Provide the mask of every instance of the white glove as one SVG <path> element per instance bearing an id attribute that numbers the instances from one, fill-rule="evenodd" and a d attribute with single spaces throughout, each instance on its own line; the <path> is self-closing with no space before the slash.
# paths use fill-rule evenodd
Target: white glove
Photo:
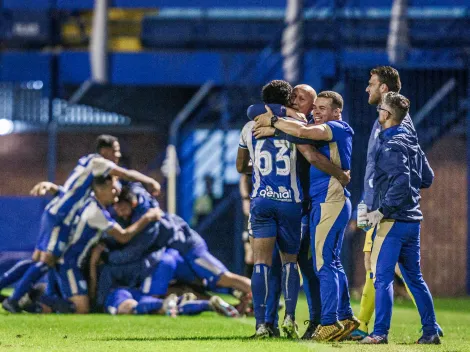
<path id="1" fill-rule="evenodd" d="M 378 209 L 367 214 L 368 227 L 370 228 L 374 228 L 376 225 L 380 223 L 384 216 Z"/>

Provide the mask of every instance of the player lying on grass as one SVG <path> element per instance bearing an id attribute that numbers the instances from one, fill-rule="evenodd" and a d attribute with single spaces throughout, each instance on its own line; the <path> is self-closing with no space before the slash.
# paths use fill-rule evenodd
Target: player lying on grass
<path id="1" fill-rule="evenodd" d="M 119 288 L 112 291 L 106 298 L 105 307 L 106 312 L 113 315 L 120 314 L 156 314 L 174 317 L 178 315 L 196 315 L 203 312 L 212 311 L 224 316 L 235 318 L 240 316 L 237 310 L 218 296 L 213 296 L 208 300 L 197 300 L 197 297 L 192 293 L 186 293 L 179 297 L 175 294 L 170 294 L 164 299 L 146 295 L 139 290 L 128 288 Z"/>

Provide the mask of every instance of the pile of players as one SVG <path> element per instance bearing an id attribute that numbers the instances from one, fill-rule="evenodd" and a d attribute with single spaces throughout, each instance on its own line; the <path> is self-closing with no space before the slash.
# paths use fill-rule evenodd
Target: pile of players
<path id="1" fill-rule="evenodd" d="M 12 313 L 27 311 L 33 313 L 83 313 L 104 311 L 113 314 L 142 314 L 191 315 L 213 310 L 228 317 L 236 317 L 240 314 L 238 310 L 218 296 L 209 296 L 206 291 L 229 293 L 237 293 L 241 301 L 239 309 L 243 312 L 251 297 L 250 280 L 232 273 L 216 258 L 210 253 L 203 238 L 178 216 L 165 213 L 161 210 L 155 198 L 160 192 L 160 186 L 157 181 L 134 170 L 128 170 L 117 165 L 121 156 L 118 139 L 109 135 L 102 135 L 97 138 L 96 153 L 82 157 L 62 187 L 48 182 L 41 182 L 34 187 L 31 193 L 38 196 L 49 193 L 54 196 L 43 212 L 37 245 L 31 259 L 18 262 L 0 278 L 0 290 L 16 282 L 16 287 L 12 295 L 3 299 L 2 307 Z M 170 292 L 169 287 L 175 281 L 180 283 L 179 290 Z M 45 277 L 46 285 L 38 284 Z"/>
<path id="2" fill-rule="evenodd" d="M 423 334 L 417 342 L 421 344 L 439 344 L 442 331 L 437 324 L 431 294 L 423 279 L 419 265 L 420 251 L 419 244 L 421 213 L 419 206 L 420 189 L 431 186 L 434 175 L 420 146 L 409 113 L 410 100 L 398 93 L 401 85 L 398 73 L 393 67 L 383 66 L 372 70 L 366 91 L 369 95 L 369 103 L 377 106 L 378 117 L 369 141 L 368 160 L 365 184 L 367 211 L 357 219 L 368 232 L 366 263 L 368 274 L 365 290 L 368 308 L 361 302 L 360 320 L 354 316 L 350 304 L 347 279 L 339 258 L 345 230 L 351 216 L 350 192 L 344 187 L 349 183 L 351 165 L 353 130 L 342 118 L 343 100 L 339 93 L 325 90 L 317 95 L 313 88 L 304 84 L 292 88 L 287 82 L 278 80 L 272 81 L 262 88 L 263 104 L 250 105 L 248 112 L 249 121 L 241 132 L 236 168 L 242 174 L 252 174 L 253 189 L 251 193 L 249 229 L 254 261 L 252 280 L 253 305 L 256 322 L 255 339 L 279 336 L 276 310 L 281 290 L 285 299 L 286 314 L 281 326 L 287 337 L 299 338 L 295 314 L 300 279 L 298 265 L 302 274 L 310 315 L 309 325 L 303 338 L 318 341 L 339 341 L 354 339 L 366 344 L 387 344 L 392 312 L 394 270 L 397 263 L 418 308 L 423 327 Z M 368 335 L 367 327 L 375 306 L 376 313 L 374 330 Z"/>

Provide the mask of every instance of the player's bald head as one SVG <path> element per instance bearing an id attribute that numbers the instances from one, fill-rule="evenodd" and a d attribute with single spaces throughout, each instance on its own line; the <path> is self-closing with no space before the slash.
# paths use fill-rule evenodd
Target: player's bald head
<path id="1" fill-rule="evenodd" d="M 317 97 L 316 91 L 310 86 L 306 84 L 302 84 L 295 86 L 292 94 L 292 98 L 291 103 L 293 108 L 307 116 L 312 113 L 313 109 L 314 103 Z"/>
<path id="2" fill-rule="evenodd" d="M 317 95 L 316 91 L 310 86 L 306 84 L 299 84 L 294 87 L 294 89 L 298 89 L 303 91 L 312 96 L 314 100 L 316 99 Z"/>

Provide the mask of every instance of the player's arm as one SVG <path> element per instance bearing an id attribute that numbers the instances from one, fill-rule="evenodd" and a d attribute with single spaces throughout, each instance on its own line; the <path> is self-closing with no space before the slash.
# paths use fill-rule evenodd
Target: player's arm
<path id="1" fill-rule="evenodd" d="M 253 134 L 256 139 L 266 138 L 268 137 L 275 136 L 288 141 L 295 144 L 308 144 L 313 145 L 318 142 L 310 139 L 302 138 L 298 138 L 285 133 L 272 127 L 258 127 L 253 130 Z"/>
<path id="2" fill-rule="evenodd" d="M 349 183 L 351 178 L 349 170 L 343 170 L 339 167 L 335 165 L 325 156 L 318 151 L 314 146 L 310 145 L 297 145 L 297 148 L 311 165 L 315 166 L 318 169 L 338 179 L 338 180 L 344 187 Z"/>
<path id="3" fill-rule="evenodd" d="M 250 178 L 251 176 L 247 174 L 242 173 L 240 178 L 239 185 L 240 195 L 242 199 L 242 207 L 244 215 L 247 216 L 249 215 L 250 203 L 250 195 L 251 191 Z"/>
<path id="4" fill-rule="evenodd" d="M 255 122 L 251 121 L 246 123 L 242 130 L 240 134 L 239 145 L 236 162 L 237 171 L 240 173 L 253 173 L 253 167 L 250 161 L 250 156 L 248 148 L 248 143 L 252 137 L 252 129 Z"/>
<path id="5" fill-rule="evenodd" d="M 161 188 L 160 184 L 156 180 L 141 173 L 135 170 L 128 170 L 118 166 L 115 166 L 109 173 L 110 175 L 118 177 L 127 181 L 135 182 L 139 182 L 143 184 L 149 191 L 153 196 L 157 196 L 160 194 Z"/>
<path id="6" fill-rule="evenodd" d="M 422 179 L 421 188 L 428 188 L 431 186 L 434 179 L 434 172 L 430 165 L 428 160 L 424 152 L 420 149 L 422 160 Z"/>
<path id="7" fill-rule="evenodd" d="M 43 196 L 47 194 L 45 193 L 48 193 L 54 196 L 60 191 L 61 186 L 55 184 L 51 182 L 45 181 L 43 181 L 38 183 L 31 189 L 30 194 L 30 195 L 37 196 Z"/>
<path id="8" fill-rule="evenodd" d="M 331 130 L 328 126 L 324 124 L 318 125 L 306 125 L 302 122 L 291 120 L 287 120 L 282 118 L 278 118 L 276 122 L 272 125 L 272 118 L 274 115 L 268 106 L 266 106 L 267 113 L 256 117 L 255 119 L 256 123 L 255 125 L 255 129 L 259 127 L 267 127 L 271 126 L 284 132 L 295 137 L 301 138 L 305 138 L 313 140 L 321 140 L 328 141 L 332 139 L 332 135 Z"/>
<path id="9" fill-rule="evenodd" d="M 386 218 L 401 207 L 406 203 L 410 193 L 410 170 L 408 164 L 408 158 L 406 154 L 397 148 L 396 149 L 383 146 L 383 151 L 379 151 L 380 154 L 377 159 L 377 163 L 376 167 L 380 168 L 385 173 L 388 175 L 389 186 L 385 193 L 382 197 L 382 201 L 378 210 L 383 214 L 384 218 Z"/>
<path id="10" fill-rule="evenodd" d="M 97 275 L 97 268 L 99 264 L 102 252 L 105 250 L 105 246 L 101 243 L 98 243 L 92 250 L 91 252 L 89 266 L 89 296 L 91 301 L 95 300 L 96 295 L 98 278 Z"/>
<path id="11" fill-rule="evenodd" d="M 236 162 L 237 171 L 242 174 L 251 174 L 253 171 L 253 167 L 251 163 L 250 162 L 250 155 L 248 149 L 240 147 L 239 146 L 238 150 Z"/>
<path id="12" fill-rule="evenodd" d="M 128 243 L 131 239 L 145 228 L 148 224 L 152 222 L 159 221 L 164 212 L 159 208 L 151 208 L 137 221 L 128 227 L 124 229 L 117 223 L 115 221 L 111 228 L 107 230 L 107 233 L 116 239 L 119 243 L 123 244 Z"/>

